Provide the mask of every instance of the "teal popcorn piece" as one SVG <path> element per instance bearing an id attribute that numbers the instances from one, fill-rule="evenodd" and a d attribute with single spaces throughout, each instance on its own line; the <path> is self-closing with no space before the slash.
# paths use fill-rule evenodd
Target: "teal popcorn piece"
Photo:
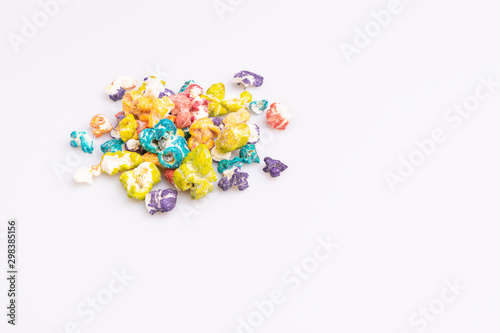
<path id="1" fill-rule="evenodd" d="M 239 156 L 242 160 L 243 162 L 247 164 L 256 163 L 260 163 L 260 159 L 256 150 L 256 148 L 254 144 L 247 144 L 240 149 Z"/>
<path id="2" fill-rule="evenodd" d="M 187 141 L 191 136 L 191 133 L 189 131 L 190 128 L 188 127 L 183 128 L 182 130 L 184 133 L 184 137 Z"/>
<path id="3" fill-rule="evenodd" d="M 258 101 L 253 101 L 249 103 L 248 108 L 249 110 L 258 115 L 262 114 L 267 108 L 268 106 L 268 101 L 266 100 L 262 100 Z"/>
<path id="4" fill-rule="evenodd" d="M 189 85 L 193 84 L 195 81 L 193 80 L 189 80 L 184 83 L 184 84 L 181 88 L 179 92 L 180 93 L 185 91 Z"/>
<path id="5" fill-rule="evenodd" d="M 222 174 L 225 170 L 230 169 L 234 168 L 232 167 L 237 167 L 241 168 L 243 166 L 244 162 L 240 157 L 236 157 L 230 160 L 225 159 L 219 162 L 217 171 Z"/>
<path id="6" fill-rule="evenodd" d="M 124 149 L 124 142 L 120 139 L 113 139 L 107 141 L 101 145 L 101 151 L 104 153 L 114 153 L 125 150 Z"/>
<path id="7" fill-rule="evenodd" d="M 162 119 L 156 124 L 154 128 L 147 128 L 141 131 L 139 138 L 142 146 L 148 152 L 157 154 L 160 162 L 163 166 L 170 169 L 174 169 L 179 167 L 182 161 L 186 156 L 190 152 L 186 141 L 183 137 L 176 135 L 177 129 L 174 123 L 168 119 Z"/>
<path id="8" fill-rule="evenodd" d="M 71 138 L 70 145 L 75 148 L 80 147 L 84 153 L 88 153 L 90 154 L 92 153 L 94 149 L 93 145 L 93 141 L 88 135 L 85 131 L 73 131 L 70 135 Z"/>

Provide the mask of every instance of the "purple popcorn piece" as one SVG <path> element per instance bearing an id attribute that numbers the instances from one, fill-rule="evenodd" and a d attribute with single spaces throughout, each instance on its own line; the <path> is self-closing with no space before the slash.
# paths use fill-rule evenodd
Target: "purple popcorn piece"
<path id="1" fill-rule="evenodd" d="M 233 82 L 240 86 L 242 85 L 246 88 L 245 89 L 249 86 L 260 87 L 263 83 L 263 77 L 259 75 L 249 71 L 241 71 L 237 73 L 234 76 Z"/>
<path id="2" fill-rule="evenodd" d="M 158 97 L 161 98 L 165 96 L 167 96 L 169 97 L 176 94 L 171 90 L 167 88 L 166 87 L 164 91 L 160 93 Z"/>
<path id="3" fill-rule="evenodd" d="M 122 99 L 126 92 L 124 88 L 120 87 L 119 87 L 117 91 L 114 93 L 109 95 L 109 98 L 113 101 L 115 102 Z"/>
<path id="4" fill-rule="evenodd" d="M 160 190 L 152 191 L 147 194 L 145 199 L 146 207 L 149 213 L 153 215 L 158 212 L 168 212 L 174 209 L 176 204 L 177 196 L 177 191 L 174 189 L 166 189 L 164 190 Z"/>
<path id="5" fill-rule="evenodd" d="M 223 119 L 222 118 L 214 117 L 215 118 L 210 118 L 215 126 L 219 127 L 222 130 L 224 126 L 223 121 Z"/>
<path id="6" fill-rule="evenodd" d="M 273 177 L 277 177 L 281 175 L 279 174 L 288 168 L 288 166 L 278 160 L 275 160 L 269 157 L 264 157 L 264 162 L 266 163 L 266 167 L 263 168 L 263 171 L 270 174 Z"/>
<path id="7" fill-rule="evenodd" d="M 245 172 L 241 172 L 241 170 L 239 167 L 235 167 L 235 168 L 224 171 L 223 176 L 218 183 L 219 188 L 220 188 L 224 191 L 228 191 L 231 187 L 236 186 L 241 192 L 249 187 L 248 180 L 249 174 Z"/>

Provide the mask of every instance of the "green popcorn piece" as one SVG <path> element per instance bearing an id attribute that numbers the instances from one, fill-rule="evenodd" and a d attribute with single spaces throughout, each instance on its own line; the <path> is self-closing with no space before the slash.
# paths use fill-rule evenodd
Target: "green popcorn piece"
<path id="1" fill-rule="evenodd" d="M 120 136 L 123 142 L 126 142 L 131 139 L 138 139 L 137 130 L 137 122 L 135 119 L 133 114 L 129 114 L 124 118 L 122 119 L 118 126 L 119 130 Z"/>
<path id="2" fill-rule="evenodd" d="M 216 140 L 215 145 L 220 152 L 225 153 L 231 152 L 244 146 L 247 144 L 250 134 L 250 130 L 249 126 L 245 123 L 240 123 L 240 124 L 229 126 L 224 129 L 219 135 Z"/>
<path id="3" fill-rule="evenodd" d="M 142 156 L 137 153 L 133 152 L 125 151 L 121 151 L 117 152 L 111 153 L 106 153 L 102 156 L 100 164 L 102 171 L 110 175 L 113 175 L 119 172 L 126 171 L 135 168 L 143 162 Z"/>
<path id="4" fill-rule="evenodd" d="M 214 117 L 227 114 L 229 110 L 221 103 L 224 98 L 225 94 L 225 87 L 223 83 L 212 84 L 205 94 L 200 96 L 210 101 L 208 106 L 209 110 L 209 116 Z"/>
<path id="5" fill-rule="evenodd" d="M 217 181 L 217 176 L 212 166 L 212 161 L 210 153 L 206 145 L 200 144 L 185 157 L 180 167 L 174 171 L 173 180 L 178 188 L 183 191 L 190 190 L 191 199 L 200 199 L 204 197 L 213 190 L 213 182 Z"/>
<path id="6" fill-rule="evenodd" d="M 241 93 L 239 98 L 228 99 L 224 100 L 221 101 L 221 105 L 226 108 L 230 112 L 235 112 L 241 109 L 246 109 L 246 105 L 252 101 L 252 96 L 250 92 L 246 91 L 245 91 Z"/>
<path id="7" fill-rule="evenodd" d="M 139 166 L 132 170 L 123 173 L 120 177 L 120 181 L 123 185 L 127 192 L 127 196 L 139 200 L 144 200 L 146 196 L 151 190 L 154 185 L 161 181 L 161 177 L 160 172 L 158 168 L 153 163 L 147 162 L 142 162 Z"/>
<path id="8" fill-rule="evenodd" d="M 225 93 L 225 87 L 223 83 L 218 83 L 210 86 L 206 93 L 209 96 L 215 98 L 219 101 L 223 99 L 224 99 Z"/>
<path id="9" fill-rule="evenodd" d="M 221 102 L 211 102 L 213 103 L 209 103 L 209 107 L 208 108 L 210 117 L 214 117 L 218 116 L 225 115 L 229 112 L 228 111 L 227 107 L 223 106 Z"/>

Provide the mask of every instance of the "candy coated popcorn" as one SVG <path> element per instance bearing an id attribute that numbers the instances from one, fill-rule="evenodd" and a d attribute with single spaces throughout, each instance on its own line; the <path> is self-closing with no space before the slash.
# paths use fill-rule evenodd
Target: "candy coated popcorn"
<path id="1" fill-rule="evenodd" d="M 224 160 L 220 161 L 218 165 L 218 169 L 217 169 L 219 173 L 223 174 L 224 172 L 225 171 L 229 169 L 236 168 L 234 167 L 240 168 L 243 166 L 244 162 L 240 157 L 236 157 L 230 160 Z"/>
<path id="2" fill-rule="evenodd" d="M 86 132 L 87 131 L 73 131 L 70 135 L 71 138 L 70 145 L 75 148 L 80 147 L 84 153 L 88 153 L 90 154 L 92 153 L 94 149 L 92 140 Z"/>
<path id="3" fill-rule="evenodd" d="M 194 120 L 198 120 L 199 119 L 208 117 L 209 115 L 208 107 L 209 103 L 207 99 L 203 98 L 197 97 L 194 102 L 190 111 L 194 118 Z"/>
<path id="4" fill-rule="evenodd" d="M 262 114 L 267 108 L 268 106 L 268 101 L 266 100 L 261 100 L 259 101 L 253 101 L 249 103 L 248 108 L 249 110 L 258 115 Z"/>
<path id="5" fill-rule="evenodd" d="M 110 132 L 113 128 L 113 127 L 107 117 L 102 114 L 96 114 L 91 120 L 90 125 L 92 129 L 92 131 L 95 137 L 100 137 L 105 133 Z"/>
<path id="6" fill-rule="evenodd" d="M 165 168 L 160 162 L 159 157 L 158 159 L 158 154 L 148 152 L 142 155 L 142 157 L 143 161 L 152 163 L 156 165 L 157 167 L 161 168 Z"/>
<path id="7" fill-rule="evenodd" d="M 131 113 L 139 113 L 137 109 L 137 104 L 139 99 L 145 96 L 139 91 L 137 90 L 134 91 L 132 91 L 125 94 L 122 101 L 123 111 L 125 115 L 127 115 Z"/>
<path id="8" fill-rule="evenodd" d="M 223 122 L 225 126 L 231 126 L 246 122 L 251 119 L 250 118 L 250 113 L 243 109 L 241 109 L 236 112 L 228 115 L 224 118 Z"/>
<path id="9" fill-rule="evenodd" d="M 252 101 L 252 96 L 250 92 L 246 91 L 245 91 L 241 93 L 239 98 L 232 98 L 223 100 L 221 103 L 229 112 L 235 112 L 243 108 L 246 108 L 246 105 Z"/>
<path id="10" fill-rule="evenodd" d="M 89 184 L 93 184 L 93 177 L 95 176 L 99 176 L 101 173 L 101 168 L 100 164 L 96 165 L 95 165 L 90 168 L 86 167 L 80 167 L 73 175 L 75 182 L 80 183 L 85 182 Z"/>
<path id="11" fill-rule="evenodd" d="M 191 109 L 194 103 L 195 102 L 191 99 L 185 94 L 178 94 L 180 95 L 176 95 L 170 96 L 171 101 L 174 103 L 175 107 L 171 110 L 171 115 L 177 116 L 180 112 L 190 112 Z"/>
<path id="12" fill-rule="evenodd" d="M 210 117 L 215 117 L 220 115 L 224 115 L 228 113 L 228 109 L 222 105 L 222 101 L 225 95 L 225 87 L 223 83 L 214 84 L 207 90 L 206 95 L 201 95 L 209 102 L 208 107 Z"/>
<path id="13" fill-rule="evenodd" d="M 110 175 L 113 175 L 119 172 L 126 171 L 132 169 L 136 167 L 143 162 L 141 155 L 133 152 L 124 152 L 120 151 L 115 153 L 106 153 L 102 156 L 100 164 L 102 171 Z"/>
<path id="14" fill-rule="evenodd" d="M 249 174 L 245 172 L 241 172 L 241 169 L 237 167 L 224 171 L 223 176 L 218 183 L 218 187 L 225 191 L 229 190 L 231 187 L 236 186 L 241 192 L 249 187 L 248 180 Z"/>
<path id="15" fill-rule="evenodd" d="M 179 190 L 175 184 L 174 180 L 173 179 L 174 174 L 176 169 L 165 169 L 162 171 L 164 176 L 168 183 L 175 187 L 178 191 Z"/>
<path id="16" fill-rule="evenodd" d="M 186 81 L 179 91 L 179 93 L 181 93 L 185 91 L 190 85 L 194 84 L 194 80 L 189 80 L 187 81 Z"/>
<path id="17" fill-rule="evenodd" d="M 111 100 L 116 101 L 123 98 L 127 90 L 135 88 L 137 82 L 133 77 L 129 76 L 123 77 L 118 77 L 113 81 L 111 85 L 105 88 L 105 90 Z"/>
<path id="18" fill-rule="evenodd" d="M 149 213 L 153 215 L 158 212 L 162 212 L 163 213 L 168 212 L 174 209 L 176 204 L 177 198 L 177 191 L 173 189 L 166 189 L 164 190 L 160 190 L 152 191 L 147 194 L 145 198 L 146 207 Z"/>
<path id="19" fill-rule="evenodd" d="M 266 116 L 267 121 L 272 127 L 276 129 L 283 130 L 287 127 L 292 116 L 289 109 L 281 103 L 273 103 L 267 111 Z"/>
<path id="20" fill-rule="evenodd" d="M 176 124 L 177 128 L 185 128 L 191 126 L 192 123 L 194 119 L 194 116 L 188 111 L 181 111 L 181 112 L 177 114 L 175 121 L 175 126 Z"/>
<path id="21" fill-rule="evenodd" d="M 132 114 L 130 114 L 123 118 L 119 125 L 119 128 L 120 136 L 123 142 L 126 142 L 131 139 L 138 139 L 137 130 L 137 122 Z"/>
<path id="22" fill-rule="evenodd" d="M 103 153 L 113 153 L 118 152 L 124 150 L 124 142 L 120 139 L 111 139 L 113 140 L 109 140 L 102 144 L 100 148 Z"/>
<path id="23" fill-rule="evenodd" d="M 181 165 L 174 173 L 173 179 L 177 187 L 182 191 L 190 190 L 191 199 L 200 199 L 204 197 L 213 190 L 213 182 L 217 180 L 216 172 L 213 170 L 210 152 L 206 146 L 202 144 L 200 144 L 186 156 Z"/>
<path id="24" fill-rule="evenodd" d="M 160 172 L 157 167 L 153 164 L 149 162 L 143 162 L 138 166 L 134 169 L 122 173 L 120 177 L 120 181 L 123 185 L 127 192 L 127 196 L 139 200 L 144 200 L 146 196 L 151 190 L 154 185 L 161 181 L 161 177 Z"/>
<path id="25" fill-rule="evenodd" d="M 148 122 L 140 121 L 142 120 L 137 120 L 137 127 L 136 131 L 138 136 L 139 136 L 141 131 L 146 128 L 149 127 L 148 124 Z"/>
<path id="26" fill-rule="evenodd" d="M 203 88 L 200 86 L 194 83 L 192 83 L 188 85 L 188 86 L 185 90 L 180 92 L 186 94 L 189 98 L 194 99 L 202 94 L 203 94 Z"/>
<path id="27" fill-rule="evenodd" d="M 211 118 L 212 122 L 215 126 L 218 126 L 221 131 L 224 127 L 223 119 L 222 118 L 214 117 L 215 118 Z"/>
<path id="28" fill-rule="evenodd" d="M 152 99 L 161 98 L 165 96 L 169 96 L 174 94 L 173 92 L 165 87 L 165 82 L 158 79 L 154 76 L 149 76 L 144 79 L 142 85 L 137 89 L 146 97 Z"/>
<path id="29" fill-rule="evenodd" d="M 135 139 L 129 139 L 124 145 L 125 150 L 128 151 L 132 152 L 136 152 L 142 155 L 143 153 L 147 153 L 146 152 L 142 147 L 139 140 Z"/>
<path id="30" fill-rule="evenodd" d="M 214 139 L 219 135 L 220 129 L 212 123 L 212 120 L 208 118 L 202 118 L 197 120 L 190 126 L 189 131 L 191 135 L 188 141 L 188 147 L 191 151 L 200 144 L 205 144 L 209 150 L 214 146 Z"/>
<path id="31" fill-rule="evenodd" d="M 148 127 L 152 128 L 162 119 L 166 117 L 171 110 L 176 106 L 169 97 L 165 96 L 162 98 L 158 98 L 154 100 L 151 112 L 149 115 Z"/>
<path id="32" fill-rule="evenodd" d="M 256 124 L 252 123 L 248 123 L 248 125 L 250 129 L 250 133 L 248 141 L 248 143 L 254 144 L 260 141 L 260 129 Z"/>
<path id="33" fill-rule="evenodd" d="M 154 128 L 148 128 L 141 131 L 140 140 L 142 147 L 149 152 L 158 154 L 158 157 L 162 165 L 167 168 L 173 169 L 178 167 L 189 152 L 186 140 L 182 137 L 176 135 L 177 129 L 175 125 L 168 119 L 161 119 Z"/>
<path id="34" fill-rule="evenodd" d="M 244 86 L 245 90 L 248 86 L 260 87 L 263 83 L 263 77 L 259 75 L 249 71 L 241 71 L 237 73 L 234 76 L 233 82 L 240 86 Z"/>
<path id="35" fill-rule="evenodd" d="M 213 161 L 218 163 L 223 160 L 227 160 L 231 158 L 231 152 L 223 153 L 218 150 L 215 146 L 211 149 L 211 153 Z"/>
<path id="36" fill-rule="evenodd" d="M 278 160 L 275 160 L 269 157 L 264 157 L 264 162 L 266 163 L 266 167 L 262 170 L 267 173 L 269 173 L 273 177 L 277 177 L 281 175 L 279 174 L 288 168 L 288 166 Z"/>
<path id="37" fill-rule="evenodd" d="M 256 163 L 260 163 L 260 159 L 256 150 L 256 148 L 254 144 L 247 144 L 240 149 L 239 156 L 243 161 L 243 162 L 247 164 Z"/>
<path id="38" fill-rule="evenodd" d="M 250 133 L 250 128 L 246 123 L 242 123 L 236 125 L 227 127 L 221 132 L 217 138 L 215 144 L 217 148 L 220 152 L 225 153 L 233 151 L 240 148 L 246 144 L 247 144 Z"/>

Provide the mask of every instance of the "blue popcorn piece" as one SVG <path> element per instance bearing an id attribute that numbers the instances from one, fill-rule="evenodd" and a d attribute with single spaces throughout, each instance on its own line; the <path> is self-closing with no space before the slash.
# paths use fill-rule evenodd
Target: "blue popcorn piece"
<path id="1" fill-rule="evenodd" d="M 70 135 L 71 138 L 70 145 L 75 148 L 80 147 L 84 153 L 88 153 L 90 154 L 92 153 L 94 149 L 93 145 L 93 141 L 88 135 L 85 131 L 73 131 Z"/>
<path id="2" fill-rule="evenodd" d="M 100 148 L 103 153 L 115 153 L 123 150 L 124 148 L 124 142 L 120 139 L 113 139 L 107 141 L 102 144 Z"/>
<path id="3" fill-rule="evenodd" d="M 139 138 L 142 146 L 147 152 L 158 154 L 159 161 L 165 168 L 174 169 L 179 167 L 182 161 L 187 155 L 190 152 L 186 141 L 183 137 L 176 135 L 177 129 L 174 123 L 168 119 L 162 119 L 156 124 L 154 128 L 147 128 L 141 131 Z"/>
<path id="4" fill-rule="evenodd" d="M 219 181 L 217 185 L 224 191 L 228 190 L 234 186 L 238 188 L 241 192 L 249 187 L 248 180 L 249 174 L 245 172 L 241 172 L 241 168 L 235 167 L 224 171 L 223 176 Z"/>
<path id="5" fill-rule="evenodd" d="M 254 144 L 247 144 L 240 149 L 239 156 L 243 162 L 247 164 L 256 163 L 260 163 L 260 159 L 256 150 L 256 148 Z"/>
<path id="6" fill-rule="evenodd" d="M 240 157 L 236 157 L 230 160 L 225 159 L 220 161 L 218 165 L 218 172 L 222 174 L 225 170 L 235 168 L 233 167 L 237 167 L 241 168 L 242 167 L 244 163 L 242 159 Z"/>
<path id="7" fill-rule="evenodd" d="M 258 115 L 262 114 L 267 108 L 268 106 L 268 101 L 266 100 L 260 100 L 258 101 L 253 101 L 249 103 L 248 108 L 249 110 Z"/>

